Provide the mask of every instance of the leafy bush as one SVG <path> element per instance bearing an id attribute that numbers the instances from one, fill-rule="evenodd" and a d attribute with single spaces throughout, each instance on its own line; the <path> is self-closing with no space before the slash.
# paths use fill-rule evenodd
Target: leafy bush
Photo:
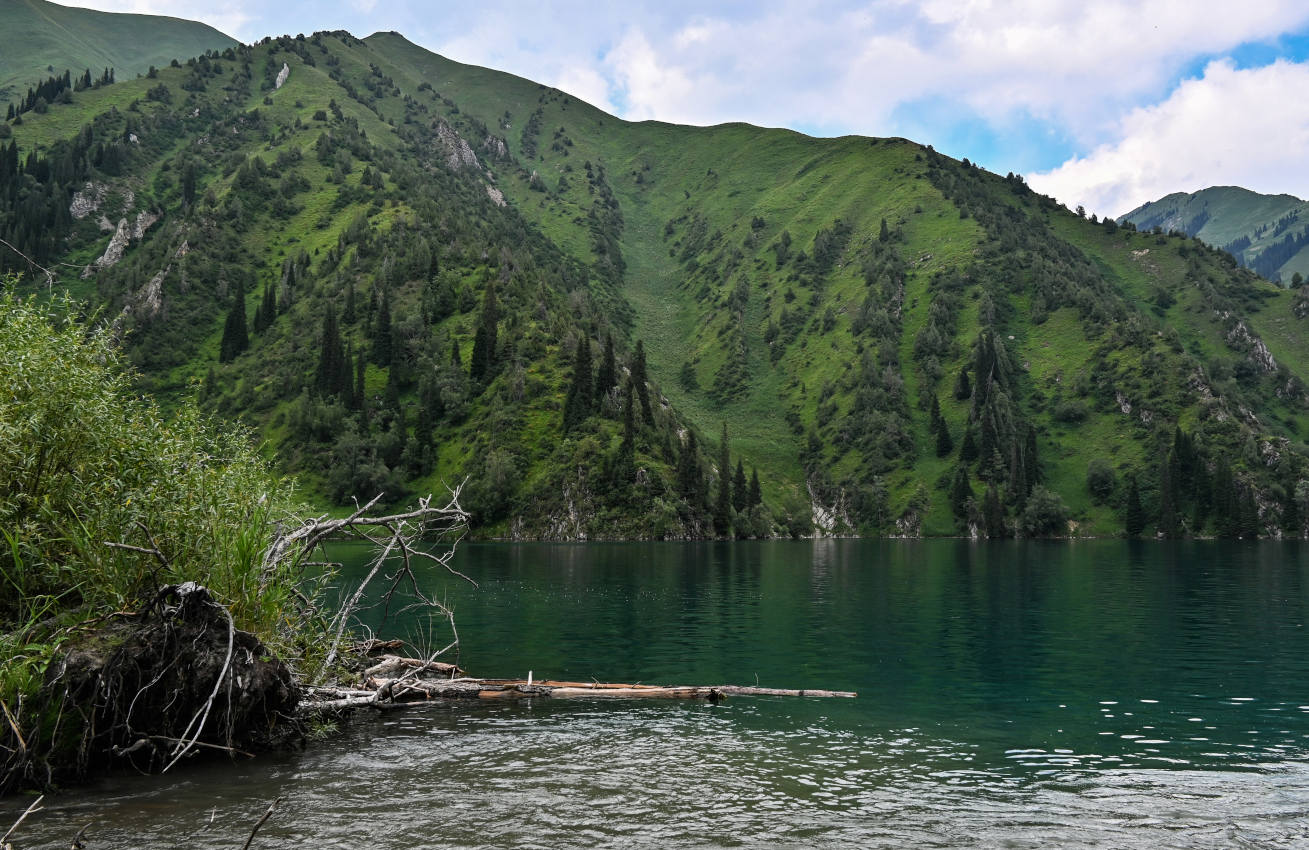
<path id="1" fill-rule="evenodd" d="M 59 630 L 94 614 L 137 607 L 163 585 L 196 580 L 231 609 L 237 627 L 254 632 L 274 650 L 295 639 L 283 629 L 286 611 L 294 606 L 297 575 L 264 569 L 263 553 L 277 526 L 291 517 L 291 485 L 274 475 L 245 432 L 215 427 L 188 403 L 166 421 L 154 403 L 135 394 L 109 332 L 69 321 L 53 309 L 0 292 L 0 527 L 6 531 L 0 555 L 0 651 L 16 662 L 43 657 L 58 639 Z M 3 686 L 23 689 L 34 684 L 33 676 L 11 675 L 8 666 Z"/>

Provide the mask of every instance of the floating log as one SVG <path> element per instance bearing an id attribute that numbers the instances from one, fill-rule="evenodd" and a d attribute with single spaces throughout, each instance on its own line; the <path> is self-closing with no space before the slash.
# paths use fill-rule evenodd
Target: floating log
<path id="1" fill-rule="evenodd" d="M 436 699 L 516 700 L 529 699 L 701 699 L 716 703 L 730 696 L 771 696 L 817 698 L 855 698 L 857 693 L 820 689 L 790 689 L 729 685 L 699 686 L 634 684 L 538 680 L 459 678 L 384 678 L 370 676 L 362 689 L 318 688 L 307 694 L 305 709 L 311 711 L 341 710 L 367 706 L 385 707 Z"/>

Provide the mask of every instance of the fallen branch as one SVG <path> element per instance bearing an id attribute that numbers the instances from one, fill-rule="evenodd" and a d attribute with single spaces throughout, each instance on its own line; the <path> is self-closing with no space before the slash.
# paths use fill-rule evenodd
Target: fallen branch
<path id="1" fill-rule="evenodd" d="M 738 685 L 688 686 L 536 680 L 463 678 L 420 678 L 405 680 L 414 670 L 399 678 L 369 677 L 363 690 L 319 689 L 302 704 L 302 710 L 311 712 L 336 711 L 367 706 L 381 707 L 437 699 L 517 700 L 522 699 L 700 699 L 717 702 L 730 696 L 770 696 L 816 698 L 855 698 L 858 693 L 823 689 L 788 689 Z"/>
<path id="2" fill-rule="evenodd" d="M 8 830 L 0 839 L 0 848 L 9 849 L 8 840 L 29 815 L 41 810 L 40 805 L 44 799 L 44 794 L 35 799 Z"/>
<path id="3" fill-rule="evenodd" d="M 276 809 L 279 803 L 285 799 L 284 797 L 278 797 L 270 803 L 268 808 L 254 826 L 248 838 L 242 848 L 242 850 L 249 850 L 250 847 L 258 831 L 272 815 Z"/>

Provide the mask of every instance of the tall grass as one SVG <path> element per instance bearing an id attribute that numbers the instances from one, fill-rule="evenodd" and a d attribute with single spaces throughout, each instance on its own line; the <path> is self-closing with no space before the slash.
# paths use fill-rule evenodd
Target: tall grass
<path id="1" fill-rule="evenodd" d="M 231 610 L 237 627 L 255 633 L 276 652 L 298 642 L 296 559 L 285 559 L 268 571 L 262 555 L 280 524 L 294 521 L 292 486 L 274 473 L 244 432 L 215 425 L 187 403 L 167 421 L 153 402 L 136 394 L 110 333 L 71 320 L 69 305 L 44 305 L 8 294 L 13 282 L 0 281 L 0 556 L 0 652 L 6 660 L 0 678 L 0 697 L 7 701 L 34 688 L 41 666 L 70 627 L 118 611 L 136 609 L 165 585 L 192 580 L 204 585 Z"/>

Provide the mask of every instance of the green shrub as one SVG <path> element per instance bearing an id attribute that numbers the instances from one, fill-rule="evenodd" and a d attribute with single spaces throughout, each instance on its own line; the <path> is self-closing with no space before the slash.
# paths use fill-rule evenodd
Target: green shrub
<path id="1" fill-rule="evenodd" d="M 244 432 L 215 426 L 188 403 L 166 420 L 154 403 L 135 394 L 110 332 L 70 321 L 57 309 L 17 299 L 0 287 L 0 528 L 6 531 L 0 554 L 0 646 L 6 658 L 0 699 L 36 684 L 33 666 L 52 652 L 62 628 L 114 611 L 133 610 L 163 585 L 195 580 L 231 609 L 237 627 L 255 633 L 276 652 L 296 638 L 287 614 L 296 607 L 292 558 L 265 572 L 263 553 L 279 524 L 292 520 L 292 488 L 273 473 Z"/>

